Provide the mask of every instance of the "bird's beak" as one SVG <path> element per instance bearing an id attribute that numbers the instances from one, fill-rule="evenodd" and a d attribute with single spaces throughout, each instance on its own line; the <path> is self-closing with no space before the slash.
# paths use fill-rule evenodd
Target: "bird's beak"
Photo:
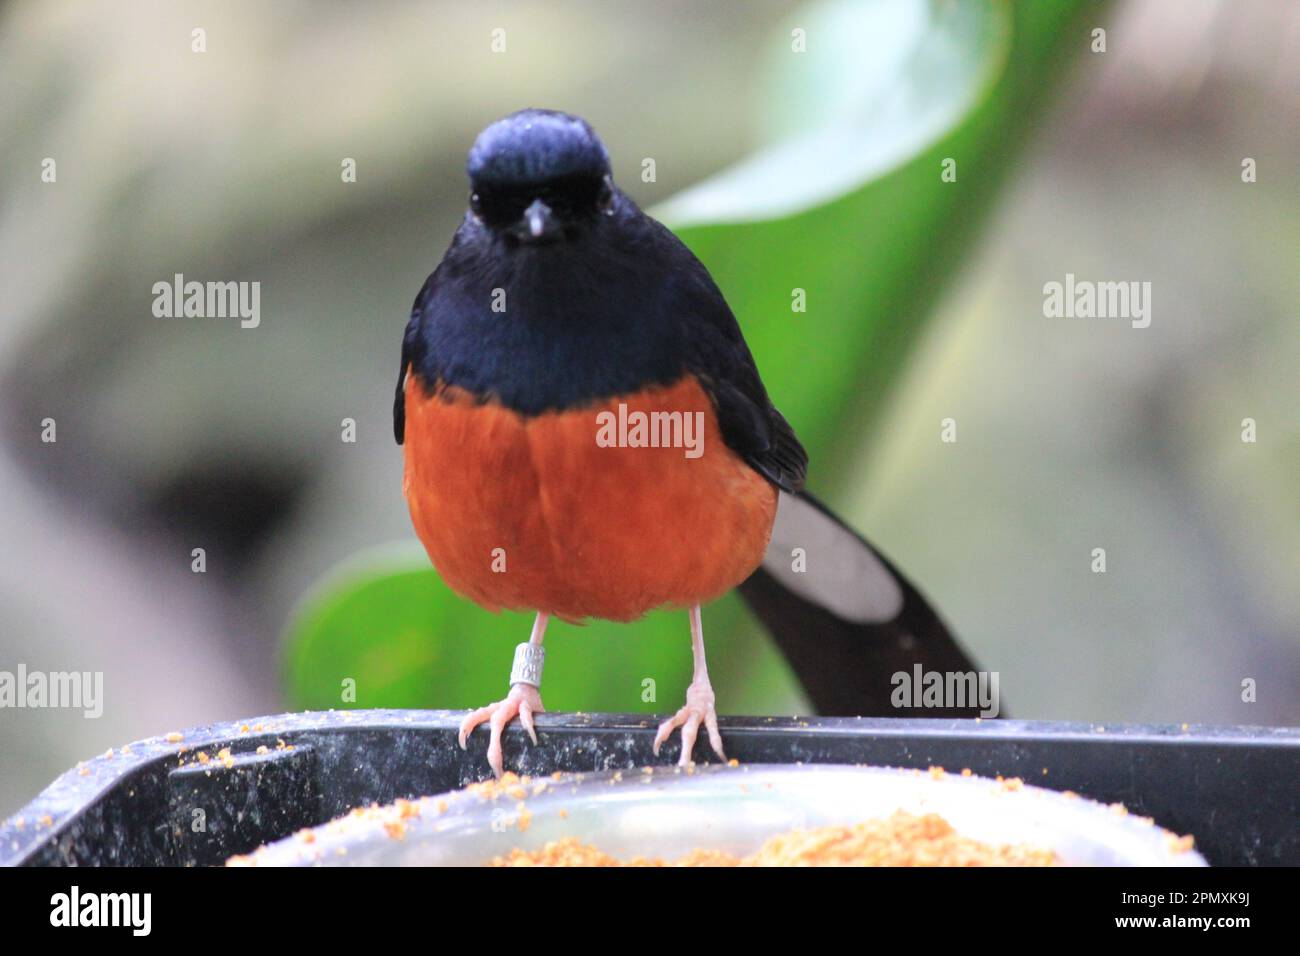
<path id="1" fill-rule="evenodd" d="M 561 224 L 549 206 L 540 199 L 536 199 L 525 209 L 522 218 L 515 231 L 519 239 L 526 242 L 539 242 L 559 237 L 562 230 Z"/>

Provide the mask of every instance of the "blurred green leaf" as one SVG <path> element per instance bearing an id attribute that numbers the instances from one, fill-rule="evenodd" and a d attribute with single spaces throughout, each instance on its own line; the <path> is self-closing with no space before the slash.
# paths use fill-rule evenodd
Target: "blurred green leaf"
<path id="1" fill-rule="evenodd" d="M 831 488 L 861 438 L 844 433 L 869 427 L 944 279 L 955 270 L 963 246 L 1049 85 L 1068 60 L 1061 49 L 1085 47 L 1078 2 L 1032 4 L 939 0 L 833 0 L 797 10 L 774 42 L 770 80 L 758 105 L 768 143 L 750 158 L 655 210 L 706 263 L 739 318 L 774 399 L 797 429 L 812 454 L 811 486 Z M 531 618 L 520 614 L 491 615 L 452 594 L 418 551 L 350 565 L 309 597 L 288 632 L 288 691 L 293 706 L 339 707 L 343 679 L 357 680 L 357 706 L 473 707 L 504 695 L 513 647 L 527 637 Z M 676 709 L 691 675 L 686 614 L 657 612 L 631 625 L 592 622 L 581 631 L 557 621 L 548 632 L 547 701 L 556 709 L 661 712 Z M 705 609 L 705 629 L 714 684 L 726 712 L 798 712 L 806 707 L 790 671 L 732 595 Z M 957 182 L 940 181 L 941 161 L 956 159 Z M 808 53 L 795 53 L 791 46 L 793 29 L 804 29 Z M 806 290 L 807 312 L 792 312 L 794 289 Z"/>
<path id="2" fill-rule="evenodd" d="M 1003 3 L 864 2 L 860 0 L 831 0 L 810 6 L 790 18 L 788 33 L 776 36 L 759 119 L 767 145 L 714 178 L 688 189 L 653 211 L 656 216 L 681 231 L 696 226 L 778 219 L 831 203 L 856 193 L 864 184 L 910 160 L 949 131 L 986 96 L 1003 69 L 1011 42 L 1010 8 Z M 795 30 L 801 30 L 809 52 L 794 52 Z"/>
<path id="3" fill-rule="evenodd" d="M 289 632 L 288 672 L 295 706 L 318 708 L 373 707 L 421 707 L 458 708 L 478 706 L 504 695 L 514 646 L 528 637 L 533 615 L 517 613 L 491 614 L 456 596 L 433 571 L 423 551 L 417 546 L 363 555 L 335 573 L 307 597 Z M 639 709 L 643 680 L 675 680 L 684 666 L 689 681 L 689 642 L 686 615 L 661 615 L 623 628 L 609 623 L 579 629 L 556 620 L 548 628 L 546 694 L 570 709 L 625 711 Z M 635 636 L 644 639 L 634 655 L 616 653 L 618 647 Z M 343 700 L 344 680 L 356 680 L 356 702 Z M 647 636 L 644 628 L 657 625 L 664 633 Z M 654 701 L 646 701 L 644 709 L 655 711 Z"/>

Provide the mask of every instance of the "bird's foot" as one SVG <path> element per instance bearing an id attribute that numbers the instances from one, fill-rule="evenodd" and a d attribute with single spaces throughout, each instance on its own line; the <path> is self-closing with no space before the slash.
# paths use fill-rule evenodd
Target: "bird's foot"
<path id="1" fill-rule="evenodd" d="M 712 749 L 722 760 L 726 759 L 718 727 L 714 693 L 709 682 L 693 683 L 688 687 L 685 704 L 674 716 L 660 723 L 653 745 L 653 751 L 657 757 L 663 743 L 677 727 L 681 727 L 681 755 L 678 762 L 680 766 L 688 766 L 692 761 L 693 750 L 701 723 L 705 726 Z"/>
<path id="2" fill-rule="evenodd" d="M 539 690 L 530 684 L 515 683 L 505 699 L 470 712 L 461 723 L 459 730 L 459 742 L 462 749 L 467 749 L 467 739 L 475 728 L 486 721 L 490 723 L 490 738 L 487 752 L 488 762 L 496 777 L 500 778 L 503 772 L 502 733 L 507 724 L 517 716 L 521 724 L 530 737 L 534 745 L 538 743 L 533 716 L 545 712 Z"/>

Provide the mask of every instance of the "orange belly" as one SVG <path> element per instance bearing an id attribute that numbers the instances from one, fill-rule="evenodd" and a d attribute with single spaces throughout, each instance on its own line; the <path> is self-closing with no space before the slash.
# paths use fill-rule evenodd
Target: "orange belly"
<path id="1" fill-rule="evenodd" d="M 777 490 L 724 444 L 709 398 L 690 375 L 676 384 L 583 407 L 526 418 L 499 405 L 479 403 L 452 388 L 429 394 L 412 372 L 405 385 L 405 491 L 414 526 L 438 572 L 452 589 L 486 607 L 545 611 L 572 621 L 592 617 L 629 621 L 660 605 L 683 607 L 712 600 L 744 580 L 762 560 L 775 518 Z M 682 447 L 601 447 L 601 411 L 617 413 L 621 401 L 634 422 L 634 412 L 703 412 L 702 455 L 689 459 Z"/>

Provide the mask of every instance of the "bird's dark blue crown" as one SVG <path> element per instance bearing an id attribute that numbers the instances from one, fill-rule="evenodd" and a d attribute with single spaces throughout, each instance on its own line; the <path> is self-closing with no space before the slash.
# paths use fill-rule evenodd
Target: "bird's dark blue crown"
<path id="1" fill-rule="evenodd" d="M 610 172 L 609 157 L 602 142 L 587 122 L 578 117 L 556 111 L 527 108 L 494 122 L 479 135 L 469 153 L 467 169 L 472 184 L 509 186 L 536 184 L 559 179 L 589 176 L 598 180 Z"/>

